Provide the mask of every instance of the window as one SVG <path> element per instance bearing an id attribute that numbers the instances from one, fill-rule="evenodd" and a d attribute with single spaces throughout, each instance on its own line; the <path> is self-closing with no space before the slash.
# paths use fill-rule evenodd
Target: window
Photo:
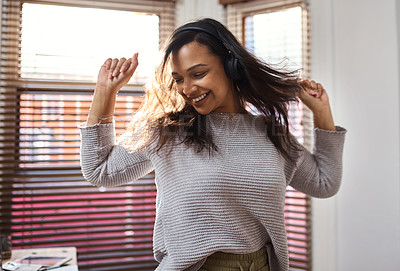
<path id="1" fill-rule="evenodd" d="M 296 1 L 253 1 L 246 3 L 228 5 L 227 9 L 228 19 L 228 26 L 243 43 L 248 50 L 272 65 L 289 70 L 301 69 L 302 76 L 307 77 L 309 70 L 307 15 L 307 5 L 302 1 Z M 286 193 L 285 218 L 289 249 L 290 265 L 290 270 L 311 270 L 312 266 L 311 235 L 311 200 L 305 195 L 289 187 Z M 307 147 L 311 146 L 312 123 L 311 114 L 308 109 L 300 104 L 291 104 L 289 108 L 290 129 L 297 139 Z"/>
<path id="2" fill-rule="evenodd" d="M 140 51 L 141 65 L 132 81 L 117 95 L 116 120 L 117 133 L 122 133 L 131 115 L 141 103 L 143 94 L 143 84 L 152 74 L 152 70 L 157 61 L 159 47 L 174 28 L 174 4 L 170 1 L 111 1 L 76 1 L 46 0 L 36 1 L 1 0 L 1 4 L 0 135 L 0 190 L 1 234 L 12 240 L 12 249 L 42 247 L 77 246 L 79 270 L 153 270 L 157 265 L 152 254 L 152 236 L 155 211 L 155 195 L 154 174 L 149 174 L 140 180 L 124 187 L 110 188 L 94 187 L 84 180 L 79 166 L 79 132 L 76 125 L 86 120 L 98 70 L 107 57 L 131 56 L 136 51 Z M 110 43 L 97 31 L 100 24 L 111 35 L 119 36 L 118 42 Z M 114 24 L 124 26 L 125 35 L 118 29 L 113 29 Z M 133 24 L 141 26 L 133 29 L 126 30 Z M 143 30 L 152 35 L 143 35 Z"/>
<path id="3" fill-rule="evenodd" d="M 87 8 L 53 5 L 25 3 L 22 5 L 21 78 L 28 78 L 70 80 L 80 80 L 95 81 L 99 66 L 109 57 L 131 57 L 135 51 L 140 51 L 141 64 L 132 81 L 142 83 L 150 78 L 158 61 L 157 56 L 159 40 L 159 17 L 155 14 L 137 13 L 131 11 L 91 8 Z"/>

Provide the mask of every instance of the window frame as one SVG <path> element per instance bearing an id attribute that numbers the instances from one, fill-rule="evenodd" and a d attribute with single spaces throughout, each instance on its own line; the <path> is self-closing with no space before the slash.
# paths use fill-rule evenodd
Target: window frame
<path id="1" fill-rule="evenodd" d="M 5 142 L 6 140 L 0 140 L 0 207 L 2 214 L 7 214 L 0 219 L 2 235 L 6 235 L 12 229 L 7 227 L 11 224 L 12 204 L 1 196 L 2 192 L 10 198 L 9 192 L 3 191 L 11 191 L 13 185 L 7 184 L 11 181 L 5 181 L 10 175 L 20 171 L 20 167 L 13 164 L 7 164 L 9 154 L 4 150 L 9 146 L 15 149 L 18 144 L 19 118 L 20 111 L 17 104 L 21 93 L 48 92 L 64 94 L 62 93 L 90 94 L 95 87 L 95 82 L 87 81 L 33 79 L 20 77 L 20 48 L 22 8 L 22 3 L 47 4 L 65 6 L 95 8 L 99 8 L 155 14 L 159 17 L 159 47 L 160 49 L 175 28 L 175 1 L 117 0 L 102 0 L 98 1 L 78 0 L 0 0 L 0 11 L 1 15 L 0 26 L 0 39 L 1 49 L 0 76 L 1 80 L 0 89 L 0 119 L 6 119 L 8 126 L 13 127 L 10 133 L 15 133 L 13 142 Z M 144 92 L 144 84 L 134 83 L 126 86 L 120 90 L 120 95 L 143 96 Z M 150 262 L 145 262 L 137 269 L 133 266 L 124 267 L 128 270 L 154 270 L 154 259 Z M 154 179 L 154 174 L 150 174 L 144 177 L 144 183 L 135 184 L 132 186 L 148 186 L 149 178 Z M 89 263 L 81 270 L 98 270 L 95 264 Z M 0 127 L 0 137 L 5 138 L 6 128 Z M 6 107 L 12 107 L 15 113 L 15 117 L 10 117 L 10 110 Z M 87 259 L 88 255 L 84 250 L 81 257 Z M 152 254 L 152 248 L 148 251 Z M 78 260 L 80 255 L 78 250 Z M 121 268 L 116 270 L 126 270 Z"/>
<path id="2" fill-rule="evenodd" d="M 301 7 L 303 12 L 302 17 L 302 26 L 303 30 L 302 37 L 302 61 L 303 65 L 302 70 L 302 77 L 308 78 L 311 72 L 310 49 L 310 43 L 309 10 L 308 3 L 304 0 L 270 0 L 264 1 L 259 0 L 255 1 L 247 1 L 239 3 L 228 4 L 226 7 L 227 27 L 244 46 L 245 42 L 245 31 L 244 27 L 245 23 L 245 18 L 249 16 L 277 11 L 294 7 Z M 305 240 L 307 253 L 305 262 L 303 259 L 289 256 L 290 269 L 297 270 L 312 270 L 312 225 L 311 221 L 312 215 L 312 202 L 310 197 L 289 187 L 285 198 L 304 198 L 305 214 L 306 216 L 304 229 L 306 236 Z M 313 121 L 312 112 L 306 106 L 302 106 L 303 116 L 302 122 L 304 131 L 303 140 L 303 144 L 307 149 L 311 151 L 313 140 Z M 289 255 L 291 255 L 291 249 L 296 247 L 289 244 Z M 286 205 L 285 210 L 288 209 L 290 214 L 290 207 Z"/>
<path id="3" fill-rule="evenodd" d="M 175 9 L 174 0 L 160 0 L 156 1 L 142 0 L 98 0 L 94 1 L 82 0 L 15 0 L 15 3 L 19 2 L 22 8 L 22 3 L 43 4 L 78 7 L 111 9 L 112 10 L 131 11 L 158 15 L 159 19 L 159 48 L 161 49 L 168 38 L 175 28 Z M 15 87 L 20 87 L 32 89 L 39 88 L 51 88 L 59 90 L 77 89 L 78 90 L 93 90 L 96 82 L 86 81 L 62 80 L 48 80 L 24 78 L 20 78 L 14 83 L 16 83 Z M 144 92 L 144 84 L 129 84 L 121 89 L 127 91 L 135 92 L 139 94 Z M 5 2 L 10 0 L 1 0 Z"/>

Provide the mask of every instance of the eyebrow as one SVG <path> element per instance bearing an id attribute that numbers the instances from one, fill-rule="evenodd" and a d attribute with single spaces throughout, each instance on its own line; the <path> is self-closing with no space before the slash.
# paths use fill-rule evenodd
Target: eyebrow
<path id="1" fill-rule="evenodd" d="M 198 64 L 194 65 L 187 69 L 186 72 L 188 72 L 198 67 L 207 66 L 206 64 Z M 175 72 L 172 72 L 171 75 L 176 75 L 179 73 Z"/>

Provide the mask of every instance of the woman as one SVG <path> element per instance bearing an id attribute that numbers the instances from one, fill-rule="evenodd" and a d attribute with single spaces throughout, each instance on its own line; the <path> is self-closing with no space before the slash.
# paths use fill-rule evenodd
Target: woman
<path id="1" fill-rule="evenodd" d="M 115 144 L 115 134 L 112 119 L 116 95 L 119 89 L 128 82 L 138 65 L 138 53 L 131 59 L 108 59 L 101 67 L 87 123 L 81 126 L 81 160 L 83 173 L 87 180 L 98 186 L 115 186 L 129 183 L 154 170 L 156 175 L 157 195 L 157 212 L 154 233 L 154 255 L 159 264 L 158 270 L 288 270 L 288 256 L 284 217 L 284 203 L 286 186 L 290 185 L 298 190 L 315 197 L 330 197 L 339 190 L 342 168 L 342 154 L 345 130 L 334 125 L 327 94 L 323 87 L 314 81 L 300 80 L 293 73 L 281 72 L 273 69 L 247 52 L 223 25 L 213 19 L 204 19 L 181 26 L 173 34 L 166 47 L 164 57 L 157 74 L 154 86 L 148 89 L 142 106 L 132 122 L 131 128 L 120 144 Z M 314 113 L 315 137 L 314 154 L 308 153 L 290 134 L 288 128 L 287 105 L 289 101 L 296 101 L 299 97 Z M 246 110 L 248 105 L 254 108 L 260 113 L 254 116 Z"/>

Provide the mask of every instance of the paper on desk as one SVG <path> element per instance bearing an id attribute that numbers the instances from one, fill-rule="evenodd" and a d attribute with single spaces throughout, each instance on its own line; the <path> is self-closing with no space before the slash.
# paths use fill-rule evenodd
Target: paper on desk
<path id="1" fill-rule="evenodd" d="M 79 271 L 78 268 L 78 266 L 76 265 L 73 265 L 69 266 L 65 266 L 57 268 L 55 268 L 48 271 Z"/>
<path id="2" fill-rule="evenodd" d="M 42 266 L 43 265 L 27 264 L 21 264 L 17 269 L 16 267 L 15 271 L 35 271 L 39 270 Z"/>

